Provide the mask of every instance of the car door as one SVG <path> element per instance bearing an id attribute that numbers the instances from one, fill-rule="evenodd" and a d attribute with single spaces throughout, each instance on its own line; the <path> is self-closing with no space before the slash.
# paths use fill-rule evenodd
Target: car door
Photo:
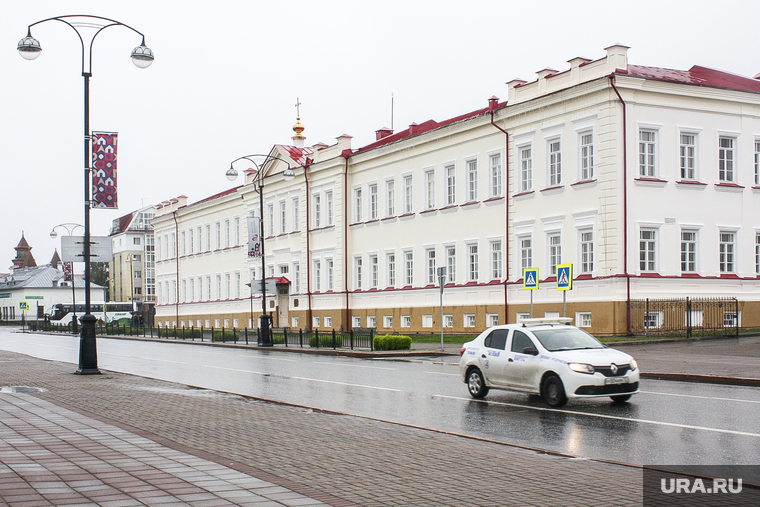
<path id="1" fill-rule="evenodd" d="M 506 358 L 504 372 L 504 381 L 506 386 L 513 389 L 535 391 L 539 389 L 538 383 L 537 379 L 541 368 L 541 360 L 538 353 L 538 349 L 532 338 L 525 333 L 519 330 L 515 330 L 512 334 L 508 342 L 508 349 L 504 354 Z M 535 353 L 530 352 L 531 348 Z"/>
<path id="2" fill-rule="evenodd" d="M 499 386 L 503 386 L 505 382 L 504 375 L 504 371 L 508 360 L 506 348 L 510 329 L 495 329 L 484 339 L 484 346 L 481 350 L 479 360 L 481 369 L 489 384 Z"/>

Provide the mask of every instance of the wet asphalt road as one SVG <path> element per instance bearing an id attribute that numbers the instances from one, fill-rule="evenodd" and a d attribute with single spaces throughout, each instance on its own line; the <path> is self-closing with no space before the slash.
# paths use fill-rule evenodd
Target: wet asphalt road
<path id="1" fill-rule="evenodd" d="M 760 459 L 760 388 L 642 380 L 642 391 L 626 404 L 613 404 L 607 399 L 573 401 L 561 409 L 551 409 L 539 399 L 520 394 L 492 390 L 484 401 L 471 400 L 455 366 L 448 364 L 359 359 L 213 347 L 178 343 L 161 343 L 98 338 L 99 368 L 238 394 L 504 442 L 577 456 L 634 464 L 756 464 Z M 79 337 L 11 333 L 0 330 L 0 348 L 47 359 L 78 363 Z"/>

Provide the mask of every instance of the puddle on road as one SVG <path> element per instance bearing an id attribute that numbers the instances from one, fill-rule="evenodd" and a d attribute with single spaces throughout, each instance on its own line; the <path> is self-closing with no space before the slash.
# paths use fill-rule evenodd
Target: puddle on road
<path id="1" fill-rule="evenodd" d="M 0 393 L 33 393 L 31 394 L 46 392 L 47 389 L 37 387 L 23 386 L 2 386 L 0 389 Z"/>

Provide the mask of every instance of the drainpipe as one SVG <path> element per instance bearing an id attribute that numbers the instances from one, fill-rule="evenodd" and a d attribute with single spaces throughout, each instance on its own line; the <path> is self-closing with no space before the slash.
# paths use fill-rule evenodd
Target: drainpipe
<path id="1" fill-rule="evenodd" d="M 311 273 L 310 231 L 311 233 L 310 222 L 310 190 L 308 176 L 308 168 L 310 164 L 309 158 L 304 165 L 304 171 L 306 198 L 306 249 L 307 247 L 306 258 L 307 262 L 304 271 L 307 275 L 307 318 L 306 329 L 311 329 L 311 324 L 313 320 L 312 309 Z"/>
<path id="2" fill-rule="evenodd" d="M 175 308 L 176 322 L 179 326 L 179 302 L 181 290 L 179 276 L 180 272 L 179 265 L 179 237 L 178 224 L 176 210 L 172 212 L 175 225 L 175 241 L 176 263 L 176 273 L 177 295 L 175 304 Z"/>
<path id="3" fill-rule="evenodd" d="M 345 160 L 344 169 L 344 227 L 343 225 L 344 233 L 344 290 L 346 302 L 345 324 L 344 329 L 348 330 L 351 329 L 350 324 L 350 296 L 348 288 L 348 267 L 349 263 L 348 258 L 348 231 L 349 227 L 348 184 L 348 160 L 352 150 L 345 150 L 341 153 Z"/>
<path id="4" fill-rule="evenodd" d="M 505 258 L 505 268 L 504 295 L 505 323 L 508 323 L 508 292 L 509 270 L 510 263 L 509 254 L 509 246 L 510 242 L 509 233 L 509 144 L 509 135 L 507 131 L 503 129 L 494 122 L 494 110 L 496 103 L 496 99 L 491 99 L 489 102 L 490 115 L 491 119 L 490 121 L 493 126 L 505 134 L 505 170 L 504 174 L 505 188 L 505 244 L 504 248 Z"/>
<path id="5" fill-rule="evenodd" d="M 630 309 L 631 299 L 631 292 L 630 275 L 628 271 L 628 231 L 627 180 L 627 125 L 626 104 L 615 85 L 615 73 L 608 75 L 611 86 L 615 92 L 623 108 L 623 192 L 624 240 L 624 274 L 626 281 L 626 319 L 627 333 L 630 334 L 631 330 L 631 313 Z"/>

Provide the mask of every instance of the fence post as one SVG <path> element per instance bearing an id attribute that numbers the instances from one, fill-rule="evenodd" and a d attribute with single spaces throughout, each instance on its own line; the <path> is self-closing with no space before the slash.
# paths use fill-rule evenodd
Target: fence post
<path id="1" fill-rule="evenodd" d="M 350 349 L 353 350 L 354 348 L 354 332 L 352 328 L 349 333 L 350 337 Z"/>
<path id="2" fill-rule="evenodd" d="M 248 339 L 248 329 L 246 326 L 244 329 L 245 338 L 245 342 L 247 346 L 249 342 Z"/>
<path id="3" fill-rule="evenodd" d="M 739 336 L 739 313 L 738 302 L 738 298 L 732 298 L 734 299 L 735 309 L 735 324 L 736 332 L 735 330 L 736 338 L 740 337 Z"/>
<path id="4" fill-rule="evenodd" d="M 319 341 L 319 338 L 318 329 L 316 328 L 314 329 L 314 333 L 316 346 L 318 349 L 320 345 Z"/>
<path id="5" fill-rule="evenodd" d="M 302 349 L 303 347 L 303 328 L 299 328 L 299 344 Z"/>
<path id="6" fill-rule="evenodd" d="M 645 336 L 649 336 L 650 319 L 649 302 L 649 298 L 646 299 L 645 308 L 645 320 L 644 318 L 645 326 Z"/>
<path id="7" fill-rule="evenodd" d="M 686 300 L 686 317 L 687 335 L 687 339 L 690 339 L 692 335 L 692 323 L 691 300 L 687 295 Z"/>
<path id="8" fill-rule="evenodd" d="M 370 345 L 371 351 L 374 351 L 374 328 L 371 328 L 370 331 Z"/>
<path id="9" fill-rule="evenodd" d="M 284 344 L 286 348 L 288 345 L 288 339 L 287 328 L 283 328 Z"/>
<path id="10" fill-rule="evenodd" d="M 334 328 L 332 330 L 332 337 L 333 347 L 334 351 L 337 347 L 336 346 L 336 332 Z"/>

